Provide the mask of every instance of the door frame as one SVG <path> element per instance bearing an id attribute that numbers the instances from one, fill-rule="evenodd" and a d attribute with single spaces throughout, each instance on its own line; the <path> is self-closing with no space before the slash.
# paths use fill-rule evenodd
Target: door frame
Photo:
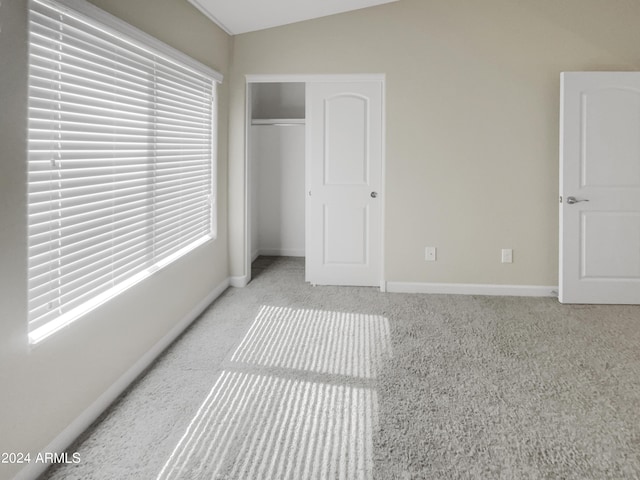
<path id="1" fill-rule="evenodd" d="M 345 82 L 377 82 L 381 84 L 382 90 L 382 131 L 381 186 L 380 190 L 382 204 L 380 218 L 381 225 L 380 234 L 381 255 L 380 262 L 380 276 L 379 283 L 381 292 L 386 292 L 385 247 L 386 180 L 386 74 L 247 74 L 245 78 L 245 112 L 244 183 L 245 193 L 244 197 L 245 259 L 245 269 L 243 280 L 236 286 L 245 286 L 251 281 L 252 247 L 252 221 L 254 213 L 252 209 L 252 194 L 254 186 L 251 181 L 250 135 L 252 106 L 251 89 L 252 84 L 261 83 L 282 83 Z M 305 187 L 308 187 L 308 171 L 306 167 L 308 159 L 307 144 L 305 144 Z"/>

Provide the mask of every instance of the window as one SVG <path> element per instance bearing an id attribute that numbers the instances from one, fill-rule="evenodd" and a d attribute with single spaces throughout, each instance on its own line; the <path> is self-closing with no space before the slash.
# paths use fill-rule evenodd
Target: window
<path id="1" fill-rule="evenodd" d="M 36 343 L 216 235 L 216 84 L 223 79 L 219 74 L 82 0 L 31 0 L 30 9 L 28 164 L 28 262 L 29 342 Z"/>

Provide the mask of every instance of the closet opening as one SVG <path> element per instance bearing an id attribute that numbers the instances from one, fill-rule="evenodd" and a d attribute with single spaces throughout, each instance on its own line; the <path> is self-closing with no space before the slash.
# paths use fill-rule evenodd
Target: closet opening
<path id="1" fill-rule="evenodd" d="M 249 182 L 248 187 L 250 258 L 250 264 L 259 256 L 278 256 L 305 257 L 305 82 L 257 82 L 248 84 L 247 95 L 248 121 L 247 142 Z"/>

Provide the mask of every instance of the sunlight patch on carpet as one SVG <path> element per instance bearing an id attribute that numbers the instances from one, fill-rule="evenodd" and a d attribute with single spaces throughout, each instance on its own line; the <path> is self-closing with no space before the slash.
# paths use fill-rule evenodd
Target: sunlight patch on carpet
<path id="1" fill-rule="evenodd" d="M 388 320 L 380 316 L 263 306 L 249 330 L 223 370 L 158 476 L 157 480 L 184 478 L 238 479 L 259 478 L 324 479 L 328 478 L 369 479 L 373 474 L 373 433 L 378 421 L 378 401 L 375 389 L 370 383 L 375 378 L 382 358 L 390 353 Z"/>
<path id="2" fill-rule="evenodd" d="M 232 356 L 232 361 L 264 366 L 280 367 L 307 371 L 364 378 L 375 378 L 381 361 L 389 352 L 389 326 L 386 317 L 373 315 L 280 307 L 263 306 L 252 326 Z"/>

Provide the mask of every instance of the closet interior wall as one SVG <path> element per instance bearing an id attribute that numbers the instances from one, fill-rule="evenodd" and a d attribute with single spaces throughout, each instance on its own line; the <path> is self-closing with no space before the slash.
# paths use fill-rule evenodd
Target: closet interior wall
<path id="1" fill-rule="evenodd" d="M 249 134 L 249 152 L 251 179 L 251 248 L 252 260 L 261 255 L 305 257 L 305 83 L 254 83 L 250 85 L 251 124 Z"/>

